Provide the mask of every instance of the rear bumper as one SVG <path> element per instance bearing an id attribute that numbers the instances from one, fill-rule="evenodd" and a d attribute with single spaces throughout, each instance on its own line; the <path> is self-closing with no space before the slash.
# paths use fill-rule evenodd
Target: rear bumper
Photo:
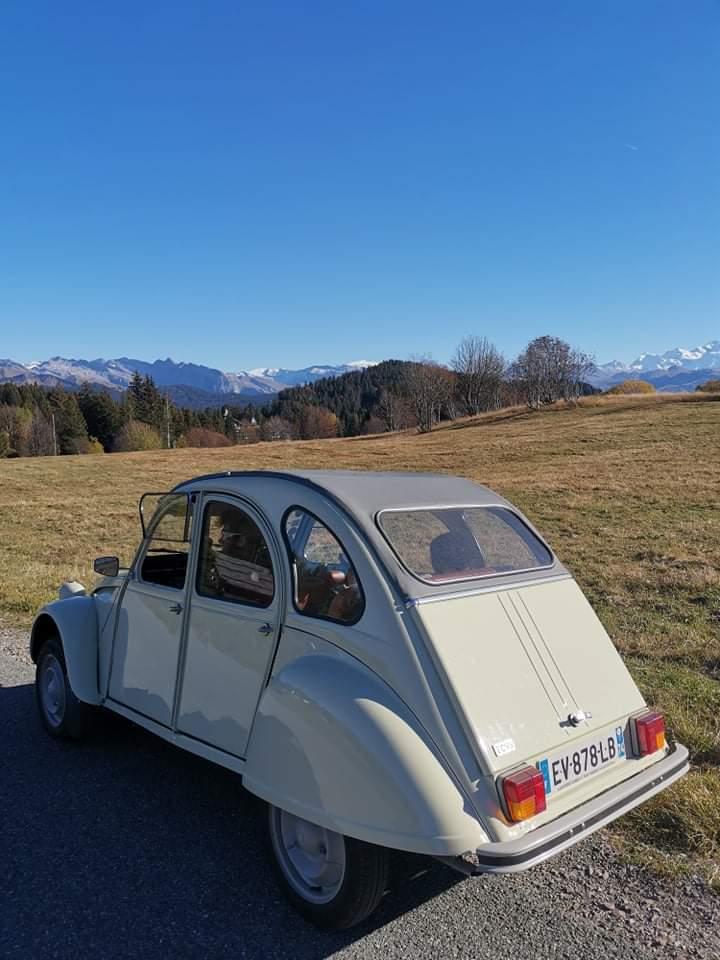
<path id="1" fill-rule="evenodd" d="M 474 853 L 474 863 L 462 858 L 442 858 L 444 862 L 468 875 L 515 872 L 526 869 L 556 854 L 620 816 L 667 787 L 686 773 L 689 767 L 688 750 L 677 743 L 664 758 L 641 772 L 569 812 L 515 840 L 484 845 Z"/>

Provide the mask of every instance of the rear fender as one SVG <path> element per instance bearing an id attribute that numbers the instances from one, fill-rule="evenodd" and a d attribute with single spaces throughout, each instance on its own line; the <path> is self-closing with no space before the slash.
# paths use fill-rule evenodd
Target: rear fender
<path id="1" fill-rule="evenodd" d="M 329 644 L 321 644 L 318 653 L 302 655 L 286 664 L 271 680 L 260 701 L 250 741 L 243 778 L 244 787 L 274 805 L 344 835 L 391 848 L 438 856 L 456 855 L 471 850 L 488 840 L 471 806 L 416 718 L 385 682 L 358 661 Z"/>
<path id="2" fill-rule="evenodd" d="M 74 595 L 62 600 L 53 601 L 42 609 L 33 623 L 30 642 L 30 656 L 35 663 L 45 640 L 58 635 L 62 644 L 70 686 L 76 697 L 85 703 L 96 704 L 101 702 L 98 686 L 98 627 L 95 601 L 92 596 Z"/>

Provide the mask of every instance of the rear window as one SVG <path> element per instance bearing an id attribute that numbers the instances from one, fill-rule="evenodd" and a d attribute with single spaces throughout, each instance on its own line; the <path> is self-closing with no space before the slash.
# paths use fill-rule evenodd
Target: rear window
<path id="1" fill-rule="evenodd" d="M 381 512 L 377 519 L 380 529 L 403 564 L 416 576 L 426 582 L 434 583 L 481 578 L 505 573 L 534 570 L 552 565 L 553 558 L 549 550 L 515 513 L 503 507 L 461 507 Z"/>

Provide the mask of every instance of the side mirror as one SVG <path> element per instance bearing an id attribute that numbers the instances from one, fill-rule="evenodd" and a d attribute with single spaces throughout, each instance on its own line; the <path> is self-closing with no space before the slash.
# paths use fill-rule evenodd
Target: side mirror
<path id="1" fill-rule="evenodd" d="M 117 577 L 119 570 L 119 558 L 114 556 L 108 556 L 104 557 L 95 558 L 93 566 L 95 573 L 107 577 Z"/>

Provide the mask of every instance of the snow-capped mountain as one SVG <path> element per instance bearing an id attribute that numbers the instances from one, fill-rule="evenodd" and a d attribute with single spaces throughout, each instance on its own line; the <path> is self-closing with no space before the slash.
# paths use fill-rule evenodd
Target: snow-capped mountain
<path id="1" fill-rule="evenodd" d="M 307 383 L 374 365 L 374 361 L 357 361 L 336 365 L 317 365 L 297 370 L 278 368 L 260 368 L 248 371 L 226 372 L 194 363 L 176 362 L 169 358 L 150 362 L 126 357 L 89 360 L 54 357 L 47 360 L 23 364 L 10 360 L 0 360 L 0 382 L 37 383 L 49 386 L 60 385 L 75 390 L 84 383 L 112 390 L 125 390 L 134 372 L 150 375 L 159 387 L 188 387 L 209 394 L 240 394 L 251 396 L 274 394 L 287 387 Z"/>
<path id="2" fill-rule="evenodd" d="M 628 367 L 632 370 L 646 372 L 656 370 L 668 371 L 678 367 L 684 370 L 713 369 L 720 367 L 720 341 L 714 340 L 693 349 L 688 349 L 680 347 L 669 350 L 662 354 L 643 353 Z"/>
<path id="3" fill-rule="evenodd" d="M 258 368 L 244 372 L 243 376 L 269 380 L 281 384 L 285 387 L 299 385 L 312 382 L 319 379 L 338 376 L 344 373 L 360 370 L 376 365 L 377 361 L 360 360 L 338 365 L 325 366 L 319 365 L 295 370 L 283 368 Z"/>
<path id="4" fill-rule="evenodd" d="M 642 353 L 633 362 L 614 361 L 596 366 L 589 379 L 594 386 L 604 387 L 631 377 L 638 377 L 653 383 L 658 389 L 667 391 L 690 390 L 708 378 L 707 374 L 720 372 L 720 340 L 713 340 L 694 348 L 677 347 L 660 354 L 652 353 Z"/>

